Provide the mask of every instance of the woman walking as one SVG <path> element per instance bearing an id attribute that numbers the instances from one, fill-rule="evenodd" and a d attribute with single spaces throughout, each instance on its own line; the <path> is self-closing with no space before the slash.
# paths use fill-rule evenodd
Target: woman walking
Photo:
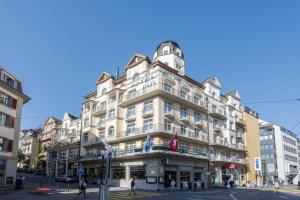
<path id="1" fill-rule="evenodd" d="M 84 197 L 85 199 L 86 197 L 86 184 L 84 179 L 82 179 L 79 184 L 78 189 L 79 189 L 79 193 L 76 195 L 79 196 L 82 194 Z"/>

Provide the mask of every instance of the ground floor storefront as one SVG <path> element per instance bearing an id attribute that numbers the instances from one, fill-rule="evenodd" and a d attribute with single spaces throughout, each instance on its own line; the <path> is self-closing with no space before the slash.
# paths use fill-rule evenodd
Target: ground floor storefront
<path id="1" fill-rule="evenodd" d="M 0 157 L 0 185 L 11 185 L 15 183 L 16 177 L 16 172 L 17 160 L 13 158 L 4 157 Z"/>
<path id="2" fill-rule="evenodd" d="M 171 181 L 175 180 L 175 188 L 180 189 L 186 189 L 190 186 L 193 188 L 208 188 L 208 159 L 191 158 L 174 155 L 168 155 L 167 157 L 159 155 L 148 155 L 143 157 L 123 158 L 112 159 L 111 174 L 109 181 L 111 186 L 130 187 L 130 182 L 132 178 L 135 178 L 137 188 L 149 190 L 166 189 L 170 188 Z M 101 159 L 87 160 L 82 159 L 80 165 L 84 170 L 84 176 L 89 182 L 96 183 L 100 183 L 102 175 L 104 176 L 106 169 L 102 170 L 101 163 Z"/>
<path id="3" fill-rule="evenodd" d="M 224 186 L 224 184 L 230 180 L 234 181 L 234 184 L 238 186 L 242 186 L 246 184 L 246 166 L 244 165 L 239 165 L 232 163 L 222 163 L 212 162 L 210 165 L 210 176 L 211 174 L 210 181 L 212 186 Z"/>

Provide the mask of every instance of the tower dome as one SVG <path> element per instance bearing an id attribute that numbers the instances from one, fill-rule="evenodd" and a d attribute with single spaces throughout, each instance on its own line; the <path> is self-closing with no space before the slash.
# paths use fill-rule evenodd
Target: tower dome
<path id="1" fill-rule="evenodd" d="M 164 63 L 170 67 L 178 71 L 179 73 L 184 74 L 184 55 L 182 50 L 179 45 L 175 41 L 169 40 L 167 41 L 165 41 L 159 44 L 154 54 L 153 58 L 153 62 L 159 61 Z"/>

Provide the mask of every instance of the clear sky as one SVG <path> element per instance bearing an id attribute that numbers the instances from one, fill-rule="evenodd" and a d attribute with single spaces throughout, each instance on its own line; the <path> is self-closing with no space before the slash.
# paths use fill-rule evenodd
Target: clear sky
<path id="1" fill-rule="evenodd" d="M 95 82 L 101 71 L 107 71 L 115 75 L 117 67 L 123 68 L 135 52 L 141 53 L 151 58 L 158 44 L 163 40 L 176 40 L 185 52 L 186 74 L 199 81 L 202 81 L 213 75 L 217 75 L 223 85 L 223 94 L 233 89 L 238 89 L 246 105 L 253 102 L 296 98 L 300 98 L 300 1 L 215 1 L 211 0 L 207 1 L 108 1 L 50 0 L 46 1 L 0 0 L 0 63 L 25 82 L 23 91 L 33 99 L 24 107 L 23 113 L 22 128 L 36 127 L 43 124 L 49 114 L 61 119 L 65 110 L 78 116 L 84 96 L 96 89 Z M 300 102 L 285 102 L 283 103 L 253 104 L 249 105 L 260 113 L 261 118 L 280 124 L 291 130 L 300 120 Z M 300 124 L 293 131 L 300 134 Z"/>

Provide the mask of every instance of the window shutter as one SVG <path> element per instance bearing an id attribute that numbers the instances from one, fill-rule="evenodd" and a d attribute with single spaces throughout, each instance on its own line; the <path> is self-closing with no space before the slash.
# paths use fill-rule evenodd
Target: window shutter
<path id="1" fill-rule="evenodd" d="M 12 106 L 15 110 L 17 106 L 17 99 L 13 99 L 13 100 Z"/>
<path id="2" fill-rule="evenodd" d="M 12 117 L 10 117 L 10 127 L 13 128 L 14 128 L 15 119 Z"/>
<path id="3" fill-rule="evenodd" d="M 13 148 L 13 141 L 11 140 L 9 140 L 7 150 L 9 151 L 7 152 L 12 152 Z"/>

